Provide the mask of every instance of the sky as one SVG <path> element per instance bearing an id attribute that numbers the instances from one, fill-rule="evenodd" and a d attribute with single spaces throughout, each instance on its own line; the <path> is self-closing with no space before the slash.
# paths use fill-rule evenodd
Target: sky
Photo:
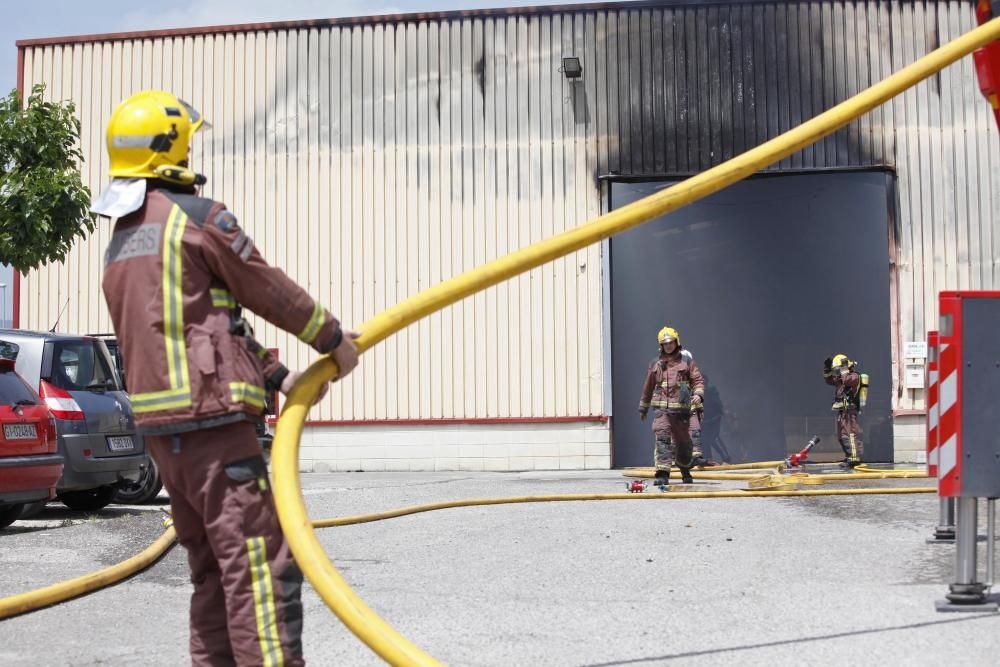
<path id="1" fill-rule="evenodd" d="M 170 2 L 143 0 L 35 0 L 17 3 L 17 11 L 10 11 L 0 25 L 0 96 L 16 88 L 17 40 L 116 32 L 274 21 L 435 11 L 558 4 L 581 4 L 573 0 L 333 0 L 177 0 Z M 0 296 L 0 326 L 9 325 L 13 295 L 11 270 L 7 267 L 0 267 Z"/>

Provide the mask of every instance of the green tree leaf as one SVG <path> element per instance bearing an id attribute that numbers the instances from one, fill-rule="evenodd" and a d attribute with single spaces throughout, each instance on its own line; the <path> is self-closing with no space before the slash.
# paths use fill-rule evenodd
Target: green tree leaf
<path id="1" fill-rule="evenodd" d="M 83 159 L 79 144 L 80 125 L 72 102 L 55 103 L 43 101 L 44 85 L 34 85 L 24 107 L 16 90 L 0 100 L 0 262 L 9 264 L 22 273 L 50 262 L 64 260 L 75 241 L 94 231 L 97 217 L 89 211 L 91 192 L 82 183 L 79 166 Z"/>

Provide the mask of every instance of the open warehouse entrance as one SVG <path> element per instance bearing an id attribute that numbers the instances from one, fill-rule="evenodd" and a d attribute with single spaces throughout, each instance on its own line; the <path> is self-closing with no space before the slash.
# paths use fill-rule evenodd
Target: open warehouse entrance
<path id="1" fill-rule="evenodd" d="M 768 175 L 743 181 L 715 195 L 610 240 L 612 396 L 615 467 L 652 465 L 653 441 L 648 421 L 640 422 L 637 409 L 646 368 L 656 356 L 656 332 L 666 324 L 679 330 L 683 346 L 691 350 L 707 381 L 703 444 L 707 458 L 735 462 L 780 459 L 801 448 L 814 433 L 823 439 L 812 455 L 819 459 L 840 458 L 831 406 L 833 391 L 822 379 L 823 359 L 842 352 L 858 362 L 871 379 L 871 390 L 863 418 L 866 460 L 892 460 L 891 385 L 890 221 L 895 199 L 893 174 L 879 171 Z M 621 207 L 669 185 L 662 182 L 612 182 L 611 208 Z"/>

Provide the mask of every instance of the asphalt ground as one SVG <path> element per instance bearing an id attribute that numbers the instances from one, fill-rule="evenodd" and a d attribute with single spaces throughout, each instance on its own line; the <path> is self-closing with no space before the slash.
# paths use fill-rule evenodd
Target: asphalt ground
<path id="1" fill-rule="evenodd" d="M 925 543 L 938 517 L 936 495 L 896 496 L 601 501 L 524 504 L 449 509 L 359 525 L 318 530 L 322 543 L 345 578 L 374 610 L 429 654 L 451 665 L 777 665 L 994 665 L 1000 663 L 1000 613 L 941 614 L 934 610 L 953 575 L 954 546 Z M 0 623 L 0 665 L 187 665 L 187 610 L 190 591 L 184 550 L 177 546 L 153 567 L 115 587 Z M 112 507 L 89 516 L 54 503 L 32 520 L 20 521 L 0 533 L 0 598 L 103 568 L 138 552 L 162 533 L 162 515 L 157 506 Z M 302 475 L 304 495 L 312 518 L 345 516 L 449 499 L 625 491 L 625 479 L 616 471 L 525 473 L 327 473 Z M 383 662 L 349 632 L 308 585 L 304 588 L 306 658 L 313 665 L 377 665 Z M 835 486 L 926 486 L 931 479 L 902 479 Z M 743 488 L 746 482 L 702 482 L 691 490 Z"/>

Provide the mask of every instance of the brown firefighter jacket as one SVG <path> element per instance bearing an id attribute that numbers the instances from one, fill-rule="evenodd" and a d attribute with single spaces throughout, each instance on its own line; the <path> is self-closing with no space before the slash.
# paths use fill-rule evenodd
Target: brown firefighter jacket
<path id="1" fill-rule="evenodd" d="M 695 394 L 704 398 L 704 382 L 701 372 L 695 363 L 686 361 L 678 348 L 672 355 L 662 354 L 650 364 L 644 383 L 639 404 L 639 411 L 644 417 L 650 407 L 654 407 L 656 418 L 651 426 L 654 431 L 663 429 L 668 411 L 686 415 L 690 412 L 691 399 Z"/>
<path id="2" fill-rule="evenodd" d="M 835 396 L 831 409 L 836 411 L 855 410 L 860 410 L 860 402 L 858 392 L 860 384 L 860 374 L 852 370 L 841 373 L 839 369 L 824 370 L 823 376 L 826 383 L 835 387 Z"/>
<path id="3" fill-rule="evenodd" d="M 222 202 L 150 186 L 143 207 L 118 220 L 104 258 L 103 288 L 127 372 L 130 397 L 138 426 L 147 433 L 179 433 L 247 419 L 263 412 L 266 383 L 277 388 L 288 371 L 273 357 L 233 327 L 239 303 L 325 354 L 342 338 L 338 321 L 279 269 L 268 265 Z"/>

